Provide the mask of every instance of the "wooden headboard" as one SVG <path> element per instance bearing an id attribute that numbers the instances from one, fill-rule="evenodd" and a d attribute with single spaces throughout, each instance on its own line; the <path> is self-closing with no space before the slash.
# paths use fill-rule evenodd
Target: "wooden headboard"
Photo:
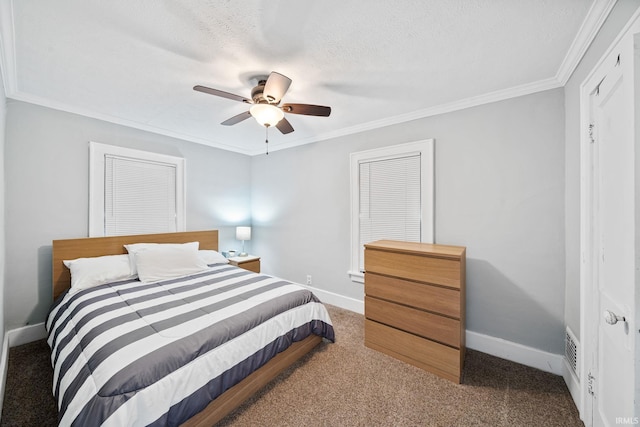
<path id="1" fill-rule="evenodd" d="M 218 250 L 218 230 L 208 230 L 204 231 L 196 231 L 169 233 L 102 237 L 55 240 L 52 243 L 53 279 L 53 296 L 54 300 L 70 287 L 71 279 L 69 269 L 63 264 L 63 260 L 68 260 L 85 257 L 94 257 L 108 255 L 126 254 L 127 252 L 123 245 L 134 243 L 185 243 L 195 241 L 200 242 L 200 249 Z"/>

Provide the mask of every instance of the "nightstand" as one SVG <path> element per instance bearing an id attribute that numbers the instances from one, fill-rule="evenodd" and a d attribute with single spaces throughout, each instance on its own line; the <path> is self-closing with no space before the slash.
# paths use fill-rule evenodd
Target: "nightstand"
<path id="1" fill-rule="evenodd" d="M 249 255 L 243 257 L 237 256 L 228 258 L 230 264 L 253 272 L 260 273 L 260 256 Z"/>

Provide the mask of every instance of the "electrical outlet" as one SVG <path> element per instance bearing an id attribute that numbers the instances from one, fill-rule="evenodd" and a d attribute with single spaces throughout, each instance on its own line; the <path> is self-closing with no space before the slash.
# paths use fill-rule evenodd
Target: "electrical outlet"
<path id="1" fill-rule="evenodd" d="M 307 275 L 306 278 L 306 283 L 307 285 L 311 285 L 312 283 L 312 277 L 311 275 Z"/>

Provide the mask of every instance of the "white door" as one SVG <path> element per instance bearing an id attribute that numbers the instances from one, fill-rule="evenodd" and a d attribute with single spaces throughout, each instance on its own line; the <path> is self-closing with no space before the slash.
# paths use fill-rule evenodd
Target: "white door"
<path id="1" fill-rule="evenodd" d="M 591 250 L 591 290 L 588 319 L 587 338 L 591 340 L 586 360 L 588 372 L 584 387 L 588 387 L 586 425 L 609 426 L 639 423 L 635 400 L 637 396 L 636 383 L 638 376 L 635 371 L 636 309 L 635 291 L 636 275 L 636 190 L 635 175 L 636 163 L 634 142 L 637 119 L 634 115 L 634 60 L 633 37 L 625 37 L 596 71 L 589 90 L 590 117 L 589 130 L 591 165 Z"/>

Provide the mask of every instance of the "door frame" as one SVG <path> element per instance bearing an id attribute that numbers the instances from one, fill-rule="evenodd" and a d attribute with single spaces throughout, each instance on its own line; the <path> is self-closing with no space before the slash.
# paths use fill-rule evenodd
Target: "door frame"
<path id="1" fill-rule="evenodd" d="M 598 330 L 590 320 L 596 310 L 595 316 L 600 317 L 597 295 L 597 266 L 594 260 L 598 252 L 596 231 L 594 223 L 595 214 L 594 209 L 598 200 L 594 194 L 594 175 L 592 167 L 597 159 L 590 129 L 591 120 L 590 97 L 606 73 L 604 66 L 607 62 L 614 60 L 614 51 L 626 37 L 634 37 L 634 51 L 632 60 L 636 61 L 633 74 L 638 74 L 638 62 L 635 57 L 640 38 L 640 8 L 632 17 L 586 77 L 580 87 L 580 227 L 580 340 L 582 344 L 582 355 L 579 359 L 580 366 L 578 366 L 580 385 L 579 402 L 576 402 L 582 419 L 587 427 L 592 425 L 591 413 L 593 400 L 589 391 L 591 382 L 589 378 L 593 356 L 598 350 Z M 638 326 L 638 294 L 632 304 L 635 318 L 633 324 Z M 637 371 L 639 366 L 638 345 L 640 339 L 636 339 L 635 363 Z M 640 172 L 639 149 L 635 156 L 635 170 Z M 636 197 L 636 224 L 639 224 L 638 217 L 640 207 L 638 197 Z M 638 182 L 640 173 L 636 173 L 635 184 L 636 190 L 640 187 Z M 636 237 L 636 254 L 640 253 L 639 241 Z M 635 412 L 640 413 L 640 402 L 635 403 Z M 639 110 L 635 114 L 637 124 Z M 636 138 L 640 129 L 636 129 Z M 636 290 L 638 278 L 636 277 Z"/>

